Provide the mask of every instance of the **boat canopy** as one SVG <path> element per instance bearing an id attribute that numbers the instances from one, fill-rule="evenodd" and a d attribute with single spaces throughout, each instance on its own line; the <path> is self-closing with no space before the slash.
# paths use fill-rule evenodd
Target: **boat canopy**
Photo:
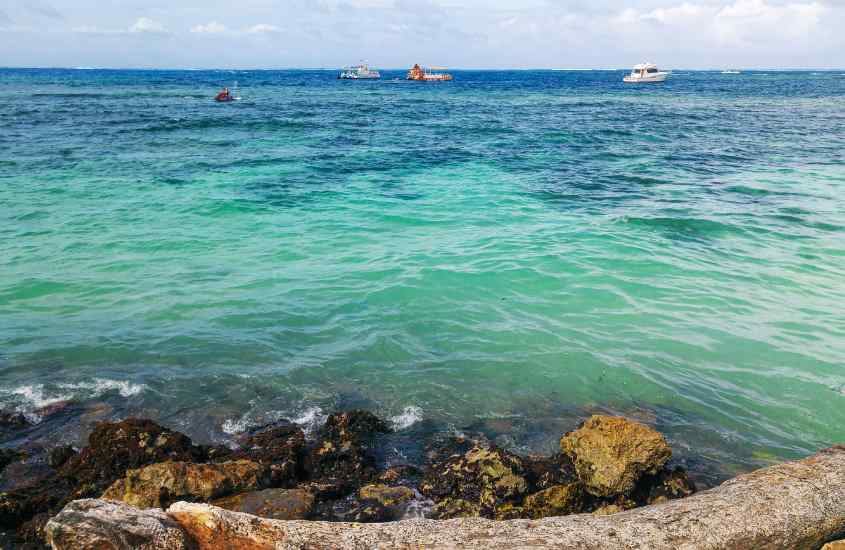
<path id="1" fill-rule="evenodd" d="M 642 63 L 644 64 L 639 64 L 634 66 L 633 70 L 638 71 L 646 70 L 651 69 L 655 69 L 659 68 L 654 64 L 650 63 Z"/>

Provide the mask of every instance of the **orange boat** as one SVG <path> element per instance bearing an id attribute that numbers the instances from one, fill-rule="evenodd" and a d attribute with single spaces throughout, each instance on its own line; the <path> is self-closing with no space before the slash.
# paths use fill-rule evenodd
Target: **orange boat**
<path id="1" fill-rule="evenodd" d="M 407 80 L 418 81 L 453 81 L 453 75 L 443 72 L 434 72 L 437 71 L 444 71 L 447 69 L 443 67 L 422 67 L 418 64 L 415 64 L 414 67 L 409 70 L 407 76 Z"/>

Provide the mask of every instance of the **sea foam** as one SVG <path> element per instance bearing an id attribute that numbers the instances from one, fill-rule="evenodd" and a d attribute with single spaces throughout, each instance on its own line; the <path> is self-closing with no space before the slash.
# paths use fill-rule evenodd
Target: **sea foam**
<path id="1" fill-rule="evenodd" d="M 391 422 L 396 430 L 403 430 L 409 428 L 423 419 L 423 412 L 421 408 L 414 406 L 409 406 L 404 409 L 402 413 L 391 418 Z"/>

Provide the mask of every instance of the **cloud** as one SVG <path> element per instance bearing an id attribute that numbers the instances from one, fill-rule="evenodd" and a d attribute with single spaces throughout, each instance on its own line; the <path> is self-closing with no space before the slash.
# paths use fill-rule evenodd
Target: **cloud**
<path id="1" fill-rule="evenodd" d="M 268 24 L 257 24 L 247 29 L 245 33 L 252 34 L 269 34 L 280 33 L 281 29 L 276 26 Z"/>
<path id="2" fill-rule="evenodd" d="M 40 0 L 27 0 L 26 5 L 27 10 L 41 16 L 56 20 L 63 20 L 64 16 L 48 2 Z"/>
<path id="3" fill-rule="evenodd" d="M 167 34 L 168 32 L 162 23 L 146 17 L 141 17 L 127 30 L 131 33 Z"/>
<path id="4" fill-rule="evenodd" d="M 190 30 L 191 33 L 200 34 L 220 34 L 228 32 L 228 28 L 224 25 L 215 21 L 214 21 L 207 24 L 194 26 Z"/>

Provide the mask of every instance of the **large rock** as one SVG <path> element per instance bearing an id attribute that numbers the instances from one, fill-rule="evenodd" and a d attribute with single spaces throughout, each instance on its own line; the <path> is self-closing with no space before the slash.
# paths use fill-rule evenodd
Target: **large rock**
<path id="1" fill-rule="evenodd" d="M 378 474 L 377 463 L 373 450 L 374 440 L 378 434 L 386 433 L 391 430 L 386 423 L 367 411 L 352 411 L 331 415 L 321 430 L 316 444 L 309 452 L 306 463 L 306 468 L 311 479 L 330 483 L 343 488 L 342 492 L 348 494 L 373 480 Z"/>
<path id="2" fill-rule="evenodd" d="M 214 501 L 211 504 L 217 507 L 236 512 L 245 513 L 263 518 L 279 520 L 301 520 L 308 519 L 314 510 L 315 496 L 311 492 L 301 489 L 269 489 L 266 490 L 239 494 Z"/>
<path id="3" fill-rule="evenodd" d="M 578 429 L 564 436 L 560 442 L 562 451 L 572 459 L 579 477 L 585 484 L 589 492 L 596 496 L 607 497 L 631 492 L 640 478 L 647 474 L 657 474 L 671 457 L 671 449 L 661 434 L 646 426 L 623 418 L 606 416 L 593 416 Z"/>
<path id="4" fill-rule="evenodd" d="M 821 550 L 845 550 L 845 539 L 840 541 L 832 542 L 825 545 Z"/>
<path id="5" fill-rule="evenodd" d="M 124 479 L 118 480 L 103 494 L 103 499 L 119 501 L 141 508 L 165 508 L 174 502 L 181 500 L 205 502 L 232 494 L 262 489 L 269 484 L 269 476 L 266 466 L 250 461 L 236 461 L 217 464 L 196 464 L 181 462 L 171 462 L 156 464 L 140 469 L 128 471 Z"/>
<path id="6" fill-rule="evenodd" d="M 529 485 L 525 478 L 524 465 L 521 458 L 494 446 L 488 447 L 476 444 L 463 454 L 454 454 L 446 457 L 446 453 L 440 452 L 434 455 L 437 461 L 431 465 L 420 486 L 420 492 L 438 503 L 434 511 L 435 518 L 444 519 L 478 515 L 491 518 L 496 517 L 496 509 L 505 505 L 519 503 L 529 490 Z M 465 448 L 462 441 L 457 441 L 455 447 L 458 453 Z"/>
<path id="7" fill-rule="evenodd" d="M 305 437 L 301 428 L 289 422 L 283 422 L 261 428 L 250 433 L 243 442 L 242 447 L 225 458 L 231 460 L 245 459 L 269 465 L 271 476 L 271 482 L 274 487 L 283 487 L 294 486 L 303 475 L 305 444 Z"/>
<path id="8" fill-rule="evenodd" d="M 55 550 L 187 550 L 194 547 L 189 544 L 182 528 L 164 512 L 151 510 L 142 511 L 125 504 L 99 500 L 80 500 L 70 504 L 55 517 L 47 523 L 46 530 L 47 543 Z"/>

